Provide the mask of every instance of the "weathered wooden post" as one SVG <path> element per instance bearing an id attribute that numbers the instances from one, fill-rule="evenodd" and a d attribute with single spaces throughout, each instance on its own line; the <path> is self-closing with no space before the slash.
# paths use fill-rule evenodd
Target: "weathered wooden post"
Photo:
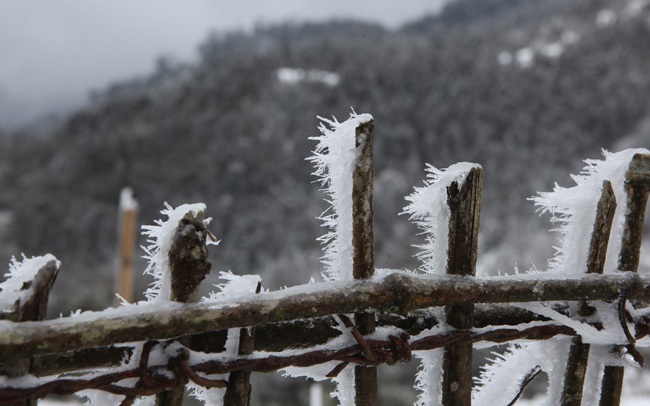
<path id="1" fill-rule="evenodd" d="M 615 195 L 610 181 L 603 181 L 601 196 L 597 205 L 596 214 L 588 255 L 586 273 L 602 274 L 604 269 L 610 233 L 615 212 L 617 205 Z M 582 402 L 583 388 L 590 348 L 590 344 L 584 344 L 580 337 L 575 337 L 572 342 L 565 372 L 564 384 L 561 396 L 561 404 L 565 406 L 580 406 Z M 582 312 L 593 312 L 593 308 L 589 308 L 586 302 L 582 302 Z M 585 317 L 591 314 L 580 314 Z"/>
<path id="2" fill-rule="evenodd" d="M 224 398 L 224 406 L 250 406 L 252 388 L 250 382 L 251 370 L 239 370 L 234 371 L 229 374 L 228 386 Z M 249 327 L 240 329 L 239 344 L 238 355 L 249 355 L 253 353 L 255 341 L 255 327 Z M 257 286 L 256 293 L 260 293 L 262 285 L 260 281 Z"/>
<path id="3" fill-rule="evenodd" d="M 360 151 L 353 175 L 353 190 L 352 194 L 353 212 L 353 275 L 355 279 L 369 279 L 374 273 L 373 205 L 373 152 L 374 120 L 359 124 L 355 131 L 356 138 L 355 145 Z M 360 366 L 355 366 L 355 406 L 373 406 L 378 404 L 377 391 L 377 367 Z M 364 312 L 355 314 L 355 323 L 360 333 L 366 335 L 375 331 L 375 313 Z"/>
<path id="4" fill-rule="evenodd" d="M 0 313 L 0 319 L 10 320 L 15 322 L 34 321 L 39 321 L 44 319 L 46 315 L 49 296 L 50 291 L 55 281 L 59 271 L 60 263 L 53 257 L 50 256 L 46 257 L 42 257 L 46 263 L 37 270 L 30 280 L 23 280 L 22 285 L 19 289 L 20 297 L 14 305 L 13 311 L 6 313 Z M 17 377 L 26 375 L 34 372 L 36 367 L 34 359 L 24 358 L 2 363 L 0 363 L 0 375 L 5 375 L 9 377 Z M 23 401 L 19 401 L 11 404 L 11 406 L 36 406 L 38 399 L 28 399 Z M 5 292 L 1 292 L 6 295 L 15 292 Z"/>
<path id="5" fill-rule="evenodd" d="M 131 188 L 123 188 L 120 195 L 119 212 L 118 241 L 118 248 L 119 262 L 116 271 L 115 290 L 119 296 L 128 302 L 133 302 L 133 260 L 135 255 L 136 239 L 136 230 L 138 206 L 137 201 L 133 198 L 133 194 Z M 116 296 L 114 305 L 119 305 L 120 300 Z"/>
<path id="6" fill-rule="evenodd" d="M 452 182 L 448 189 L 448 203 L 450 211 L 447 273 L 451 275 L 470 276 L 475 276 L 477 255 L 483 176 L 483 170 L 479 167 L 473 167 L 469 172 L 459 190 L 458 182 Z M 447 406 L 471 406 L 472 378 L 472 344 L 451 345 L 444 347 L 443 368 L 442 405 Z M 445 307 L 447 323 L 457 329 L 471 329 L 474 325 L 473 310 L 474 304 L 458 304 Z"/>
<path id="7" fill-rule="evenodd" d="M 626 179 L 625 184 L 627 195 L 627 206 L 625 216 L 625 223 L 618 265 L 619 270 L 625 272 L 637 272 L 639 263 L 640 251 L 645 214 L 650 188 L 650 155 L 636 154 L 633 158 L 625 175 Z M 600 406 L 616 406 L 620 404 L 624 373 L 624 368 L 617 366 L 606 366 L 603 377 L 601 388 Z"/>
<path id="8" fill-rule="evenodd" d="M 210 271 L 212 263 L 208 260 L 207 239 L 210 234 L 204 222 L 204 213 L 189 211 L 178 224 L 168 255 L 171 278 L 171 291 L 170 300 L 181 302 L 197 302 L 200 284 Z M 175 388 L 161 393 L 156 396 L 156 406 L 182 406 L 184 391 L 184 385 L 180 384 Z M 181 343 L 189 344 L 181 339 Z"/>

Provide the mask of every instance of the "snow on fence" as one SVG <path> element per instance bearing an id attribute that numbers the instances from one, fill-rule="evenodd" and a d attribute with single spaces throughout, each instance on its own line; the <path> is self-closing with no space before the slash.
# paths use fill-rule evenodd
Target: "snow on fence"
<path id="1" fill-rule="evenodd" d="M 42 322 L 49 291 L 62 264 L 51 255 L 12 262 L 0 296 L 0 404 L 24 405 L 49 394 L 82 394 L 93 404 L 143 404 L 180 405 L 185 391 L 208 404 L 249 405 L 251 392 L 250 373 L 281 371 L 286 375 L 335 380 L 337 388 L 333 395 L 343 405 L 377 405 L 377 367 L 411 361 L 414 354 L 422 363 L 414 384 L 420 392 L 417 405 L 513 405 L 529 383 L 544 371 L 549 382 L 544 404 L 619 404 L 625 368 L 643 366 L 643 357 L 637 348 L 650 345 L 650 278 L 637 273 L 645 209 L 650 188 L 650 153 L 646 150 L 628 150 L 591 162 L 575 179 L 577 186 L 542 194 L 534 200 L 560 224 L 560 246 L 547 271 L 495 277 L 476 276 L 476 267 L 483 170 L 479 165 L 460 163 L 442 171 L 430 166 L 424 186 L 415 189 L 404 212 L 421 228 L 425 237 L 419 256 L 424 263 L 418 271 L 376 270 L 373 263 L 372 195 L 374 122 L 370 115 L 353 115 L 344 123 L 324 120 L 313 161 L 332 206 L 320 219 L 330 231 L 321 240 L 326 243 L 324 281 L 272 292 L 263 290 L 260 277 L 220 273 L 224 282 L 214 294 L 198 299 L 198 286 L 210 270 L 206 246 L 215 242 L 203 203 L 164 209 L 165 220 L 144 228 L 150 244 L 145 250 L 155 281 L 146 293 L 146 301 Z M 472 349 L 490 347 L 500 343 L 512 343 L 508 350 L 483 367 L 480 377 L 472 378 Z"/>

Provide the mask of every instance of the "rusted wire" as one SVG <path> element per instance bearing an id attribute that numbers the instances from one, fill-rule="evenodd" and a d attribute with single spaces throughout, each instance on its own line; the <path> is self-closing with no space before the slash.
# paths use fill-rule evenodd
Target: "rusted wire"
<path id="1" fill-rule="evenodd" d="M 359 344 L 363 350 L 363 352 L 366 357 L 371 363 L 376 361 L 376 358 L 372 351 L 365 338 L 357 328 L 352 322 L 348 316 L 344 314 L 339 314 L 338 317 L 348 329 L 350 327 L 352 335 Z"/>
<path id="2" fill-rule="evenodd" d="M 30 398 L 42 397 L 48 394 L 69 394 L 88 389 L 97 389 L 126 396 L 122 404 L 129 405 L 129 399 L 139 396 L 149 396 L 191 381 L 205 387 L 225 387 L 228 382 L 201 377 L 198 373 L 223 374 L 239 370 L 248 370 L 254 372 L 269 372 L 292 366 L 307 367 L 333 361 L 339 361 L 338 365 L 329 373 L 327 377 L 336 377 L 348 364 L 375 365 L 383 363 L 391 364 L 410 361 L 412 351 L 430 350 L 457 343 L 474 343 L 482 341 L 501 343 L 520 339 L 545 340 L 558 335 L 576 336 L 577 332 L 566 326 L 546 322 L 523 329 L 512 327 L 494 328 L 486 331 L 464 330 L 454 330 L 447 333 L 412 339 L 404 332 L 391 336 L 384 340 L 366 339 L 344 348 L 308 350 L 298 354 L 286 355 L 281 354 L 262 357 L 244 356 L 225 361 L 216 359 L 195 364 L 189 364 L 189 351 L 183 347 L 166 365 L 147 366 L 151 350 L 157 343 L 153 341 L 144 343 L 137 368 L 104 374 L 87 379 L 81 378 L 58 379 L 31 388 L 16 388 L 8 387 L 0 388 L 0 404 L 7 404 Z M 118 386 L 118 382 L 131 378 L 139 378 L 133 387 Z M 637 319 L 637 323 L 645 327 L 638 331 L 649 331 L 646 319 Z M 367 351 L 373 355 L 368 358 Z M 173 378 L 168 377 L 171 371 Z"/>
<path id="3" fill-rule="evenodd" d="M 628 318 L 630 316 L 626 309 L 627 297 L 627 290 L 621 290 L 617 308 L 619 321 L 628 343 L 624 348 L 625 348 L 622 352 L 630 355 L 639 366 L 643 367 L 645 362 L 643 356 L 637 349 L 635 345 L 636 339 L 630 332 L 628 324 Z"/>
<path id="4" fill-rule="evenodd" d="M 181 371 L 191 380 L 197 384 L 204 387 L 209 388 L 226 388 L 228 385 L 228 381 L 224 380 L 216 379 L 211 379 L 202 377 L 195 372 L 192 368 L 188 361 L 189 359 L 189 351 L 184 348 L 179 350 L 179 355 L 173 360 L 177 365 L 180 371 Z"/>

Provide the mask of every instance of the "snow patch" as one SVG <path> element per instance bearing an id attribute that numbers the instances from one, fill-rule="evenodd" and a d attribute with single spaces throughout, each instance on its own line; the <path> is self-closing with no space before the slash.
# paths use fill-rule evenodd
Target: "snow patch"
<path id="1" fill-rule="evenodd" d="M 595 22 L 597 27 L 601 29 L 606 28 L 614 24 L 617 20 L 617 16 L 616 12 L 610 9 L 603 9 L 597 14 Z"/>
<path id="2" fill-rule="evenodd" d="M 533 49 L 529 47 L 525 47 L 518 50 L 515 54 L 515 58 L 519 66 L 523 68 L 528 68 L 532 66 L 535 58 L 535 53 Z"/>
<path id="3" fill-rule="evenodd" d="M 330 86 L 337 86 L 340 82 L 340 78 L 339 74 L 332 72 L 323 70 L 282 67 L 278 69 L 276 74 L 279 81 L 282 83 L 290 85 L 295 85 L 304 82 L 321 83 Z"/>
<path id="4" fill-rule="evenodd" d="M 497 59 L 500 65 L 511 65 L 513 61 L 513 55 L 509 52 L 505 51 L 501 51 L 497 56 Z"/>

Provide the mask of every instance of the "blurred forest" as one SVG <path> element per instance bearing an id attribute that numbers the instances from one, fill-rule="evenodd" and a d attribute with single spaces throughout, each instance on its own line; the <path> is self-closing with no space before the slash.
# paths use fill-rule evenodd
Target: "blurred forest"
<path id="1" fill-rule="evenodd" d="M 50 252 L 63 261 L 63 269 L 51 297 L 54 313 L 103 308 L 111 303 L 117 243 L 117 203 L 121 187 L 131 186 L 140 204 L 139 223 L 151 225 L 165 201 L 173 205 L 205 201 L 221 246 L 212 249 L 213 270 L 260 274 L 267 289 L 304 283 L 319 277 L 321 249 L 315 239 L 324 232 L 315 219 L 326 207 L 306 158 L 316 143 L 308 138 L 317 135 L 318 115 L 346 119 L 352 106 L 358 113 L 369 112 L 375 116 L 375 206 L 376 264 L 380 267 L 417 268 L 412 244 L 418 243 L 417 229 L 399 214 L 412 187 L 421 185 L 426 162 L 442 168 L 459 161 L 479 162 L 486 170 L 478 268 L 486 272 L 511 272 L 514 266 L 544 268 L 554 241 L 546 218 L 539 219 L 527 197 L 552 188 L 555 181 L 569 187 L 569 174 L 580 170 L 583 158 L 598 158 L 601 150 L 650 145 L 650 12 L 647 2 L 638 0 L 456 0 L 437 16 L 428 16 L 396 30 L 354 21 L 263 26 L 250 33 L 213 34 L 200 45 L 200 62 L 190 64 L 163 57 L 152 75 L 122 82 L 94 94 L 90 105 L 62 119 L 0 136 L 0 263 L 8 263 L 10 255 L 38 255 Z M 143 290 L 149 281 L 141 277 L 137 288 Z"/>

